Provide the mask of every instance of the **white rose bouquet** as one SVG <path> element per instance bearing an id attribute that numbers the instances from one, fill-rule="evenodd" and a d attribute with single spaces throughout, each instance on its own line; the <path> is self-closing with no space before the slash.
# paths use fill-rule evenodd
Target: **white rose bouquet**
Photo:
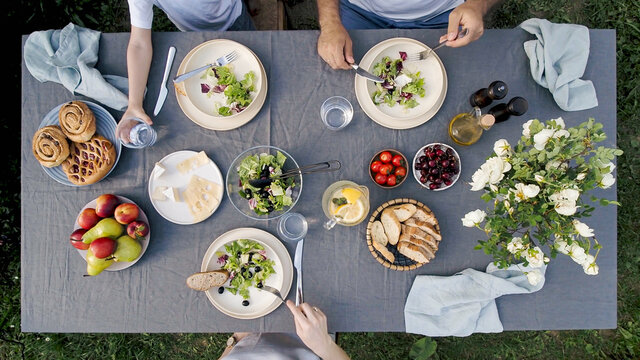
<path id="1" fill-rule="evenodd" d="M 601 247 L 592 229 L 580 219 L 590 216 L 594 207 L 582 201 L 581 195 L 597 187 L 606 189 L 613 185 L 615 179 L 612 173 L 615 167 L 612 161 L 621 154 L 622 150 L 595 145 L 606 138 L 601 124 L 590 119 L 576 127 L 566 129 L 562 117 L 544 123 L 534 119 L 523 124 L 522 137 L 514 148 L 504 138 L 495 142 L 492 156 L 474 173 L 470 184 L 472 191 L 485 191 L 481 198 L 488 202 L 493 201 L 493 208 L 488 213 L 479 209 L 468 213 L 462 220 L 463 226 L 480 228 L 488 235 L 488 240 L 480 240 L 476 247 L 493 256 L 495 264 L 502 269 L 519 262 L 533 270 L 526 272 L 529 282 L 535 285 L 542 277 L 537 269 L 547 263 L 559 253 L 570 256 L 575 262 L 581 265 L 586 274 L 596 275 L 599 270 L 596 260 Z M 605 206 L 620 203 L 591 196 L 591 200 Z"/>

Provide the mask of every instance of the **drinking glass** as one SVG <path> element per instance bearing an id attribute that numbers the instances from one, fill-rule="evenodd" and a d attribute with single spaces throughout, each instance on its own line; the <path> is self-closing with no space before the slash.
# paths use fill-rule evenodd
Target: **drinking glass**
<path id="1" fill-rule="evenodd" d="M 123 119 L 118 123 L 116 130 L 116 135 L 121 141 L 122 145 L 131 148 L 139 149 L 151 146 L 154 144 L 157 138 L 157 133 L 153 127 L 142 120 L 138 118 L 129 118 Z"/>
<path id="2" fill-rule="evenodd" d="M 298 213 L 292 213 L 290 212 L 283 215 L 280 219 L 278 223 L 277 231 L 280 237 L 284 240 L 291 242 L 296 242 L 302 239 L 306 234 L 308 230 L 308 224 L 305 217 Z"/>
<path id="3" fill-rule="evenodd" d="M 324 101 L 321 107 L 321 118 L 326 127 L 332 130 L 339 130 L 347 126 L 351 122 L 353 115 L 353 108 L 350 102 L 345 98 L 341 96 L 332 96 Z"/>
<path id="4" fill-rule="evenodd" d="M 329 220 L 323 225 L 327 230 L 331 229 L 337 224 L 344 226 L 354 226 L 362 222 L 368 214 L 369 210 L 369 191 L 367 187 L 347 180 L 340 180 L 330 185 L 325 191 L 322 198 L 322 207 L 325 214 Z"/>

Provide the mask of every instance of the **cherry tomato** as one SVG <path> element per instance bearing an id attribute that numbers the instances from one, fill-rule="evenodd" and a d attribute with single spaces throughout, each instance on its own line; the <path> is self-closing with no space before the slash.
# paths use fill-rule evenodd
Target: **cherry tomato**
<path id="1" fill-rule="evenodd" d="M 379 169 L 379 173 L 384 175 L 388 175 L 392 173 L 393 169 L 393 165 L 389 164 L 383 164 Z"/>
<path id="2" fill-rule="evenodd" d="M 387 181 L 387 176 L 383 174 L 379 173 L 375 176 L 375 181 L 379 184 L 384 185 Z"/>
<path id="3" fill-rule="evenodd" d="M 380 161 L 384 162 L 382 163 L 387 163 L 391 162 L 392 158 L 391 152 L 385 151 L 380 154 Z"/>
<path id="4" fill-rule="evenodd" d="M 387 177 L 386 184 L 389 186 L 395 186 L 397 182 L 397 179 L 395 175 L 390 175 Z"/>
<path id="5" fill-rule="evenodd" d="M 394 174 L 399 177 L 403 177 L 406 176 L 406 168 L 401 166 L 400 166 L 396 168 Z"/>
<path id="6" fill-rule="evenodd" d="M 381 161 L 373 161 L 371 165 L 371 170 L 376 173 L 379 172 L 380 168 L 383 164 Z"/>
<path id="7" fill-rule="evenodd" d="M 401 155 L 395 155 L 394 157 L 393 155 L 392 161 L 391 161 L 394 166 L 399 167 L 403 165 L 403 159 Z"/>

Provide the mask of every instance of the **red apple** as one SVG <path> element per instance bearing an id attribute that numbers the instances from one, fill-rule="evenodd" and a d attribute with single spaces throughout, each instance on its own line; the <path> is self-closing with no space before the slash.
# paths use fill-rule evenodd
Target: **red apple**
<path id="1" fill-rule="evenodd" d="M 85 208 L 79 215 L 77 219 L 78 225 L 82 228 L 86 230 L 90 229 L 101 220 L 101 217 L 97 215 L 94 208 Z"/>
<path id="2" fill-rule="evenodd" d="M 112 194 L 101 194 L 96 200 L 96 206 L 95 210 L 98 216 L 103 218 L 110 217 L 114 215 L 115 208 L 121 203 L 118 197 Z"/>
<path id="3" fill-rule="evenodd" d="M 145 222 L 138 220 L 136 220 L 128 224 L 127 229 L 127 234 L 131 237 L 135 239 L 137 239 L 144 238 L 149 232 L 149 226 Z"/>
<path id="4" fill-rule="evenodd" d="M 95 239 L 89 246 L 92 253 L 99 259 L 103 259 L 113 254 L 116 248 L 116 241 L 108 237 L 100 237 L 102 238 Z"/>
<path id="5" fill-rule="evenodd" d="M 137 219 L 139 214 L 139 209 L 136 204 L 130 203 L 122 203 L 115 208 L 114 215 L 114 219 L 121 224 L 126 225 Z"/>
<path id="6" fill-rule="evenodd" d="M 78 249 L 82 250 L 86 250 L 89 248 L 89 244 L 84 243 L 82 240 L 82 235 L 88 230 L 80 228 L 76 230 L 70 235 L 70 241 L 72 245 L 73 246 Z"/>

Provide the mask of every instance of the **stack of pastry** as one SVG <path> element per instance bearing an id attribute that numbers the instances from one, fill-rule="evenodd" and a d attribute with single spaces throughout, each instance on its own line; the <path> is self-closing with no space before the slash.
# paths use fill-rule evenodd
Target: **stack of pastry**
<path id="1" fill-rule="evenodd" d="M 46 126 L 38 130 L 34 136 L 32 146 L 35 157 L 44 167 L 55 167 L 61 165 L 63 170 L 70 182 L 77 185 L 85 185 L 92 184 L 103 178 L 112 168 L 116 160 L 116 152 L 112 143 L 103 136 L 96 134 L 96 119 L 94 114 L 85 102 L 79 101 L 71 101 L 62 105 L 58 113 L 59 126 L 55 125 Z"/>

